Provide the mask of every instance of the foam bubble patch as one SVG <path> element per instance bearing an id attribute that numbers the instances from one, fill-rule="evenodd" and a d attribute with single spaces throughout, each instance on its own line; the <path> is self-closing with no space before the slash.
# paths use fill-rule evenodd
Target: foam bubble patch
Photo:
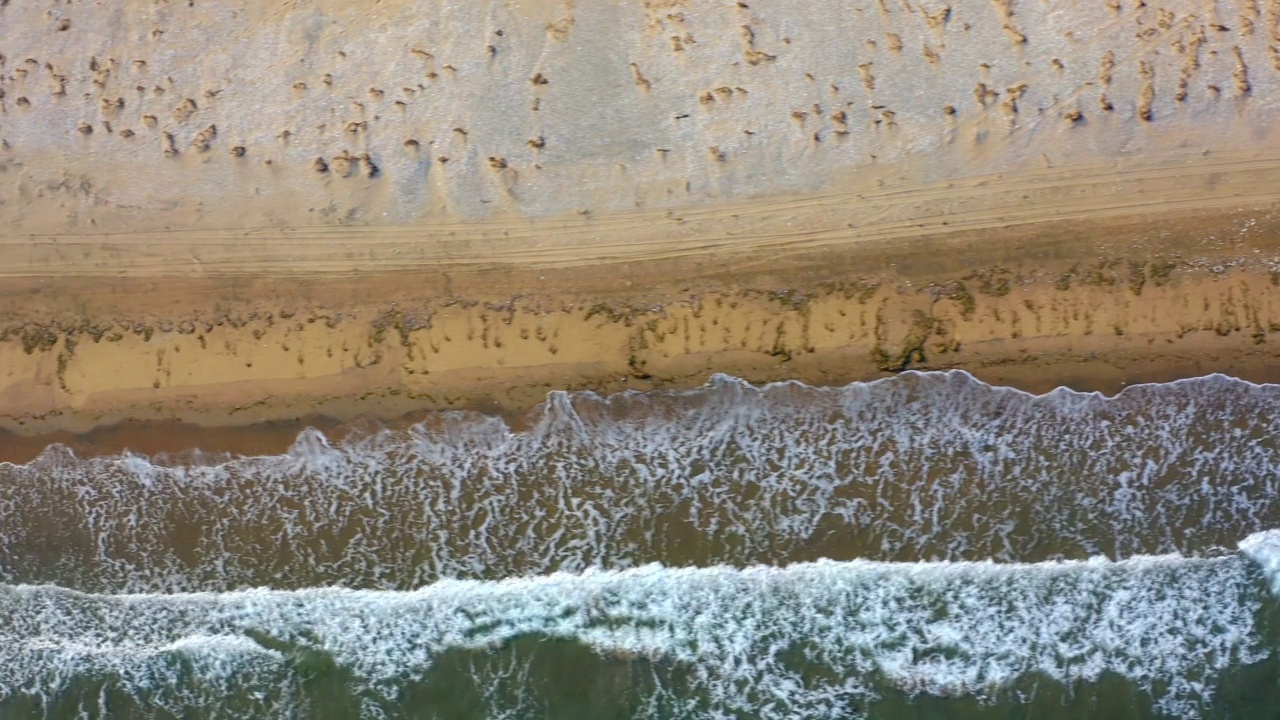
<path id="1" fill-rule="evenodd" d="M 761 718 L 862 717 L 884 690 L 995 701 L 1032 674 L 1071 688 L 1113 673 L 1143 690 L 1158 713 L 1193 719 L 1212 697 L 1221 671 L 1268 657 L 1255 620 L 1266 596 L 1252 562 L 1241 556 L 1194 559 L 1171 556 L 1029 564 L 824 562 L 778 567 L 675 569 L 652 565 L 625 571 L 591 571 L 498 581 L 442 581 L 413 592 L 323 589 L 163 595 L 91 595 L 49 586 L 0 587 L 0 702 L 17 696 L 64 697 L 77 677 L 100 677 L 143 707 L 198 708 L 224 694 L 258 698 L 259 710 L 272 717 L 309 717 L 307 679 L 321 669 L 344 678 L 344 691 L 367 718 L 395 713 L 393 704 L 415 685 L 429 682 L 438 658 L 459 650 L 490 655 L 525 637 L 575 641 L 613 663 L 645 662 L 665 672 L 640 702 L 659 716 L 722 717 L 748 713 Z M 476 677 L 477 687 L 506 682 L 501 677 Z M 511 667 L 506 674 L 518 678 L 530 668 Z"/>
<path id="2" fill-rule="evenodd" d="M 987 385 L 962 372 L 914 373 L 838 388 L 816 388 L 793 382 L 756 387 L 724 375 L 691 392 L 553 393 L 525 431 L 514 431 L 499 419 L 474 413 L 435 413 L 407 431 L 369 430 L 335 442 L 310 429 L 284 455 L 227 459 L 218 463 L 162 462 L 136 455 L 80 459 L 61 447 L 26 465 L 0 465 L 0 582 L 52 583 L 93 592 L 225 590 L 260 585 L 289 588 L 334 584 L 379 589 L 409 589 L 450 577 L 487 579 L 599 568 L 626 569 L 657 561 L 669 566 L 784 564 L 822 558 L 1007 562 L 1167 553 L 1193 554 L 1234 546 L 1237 539 L 1280 524 L 1280 388 L 1218 376 L 1130 388 L 1114 398 L 1061 390 L 1039 396 Z"/>

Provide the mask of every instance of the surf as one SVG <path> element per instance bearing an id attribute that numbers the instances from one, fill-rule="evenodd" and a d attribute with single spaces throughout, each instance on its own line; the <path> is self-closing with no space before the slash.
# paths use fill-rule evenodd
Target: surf
<path id="1" fill-rule="evenodd" d="M 91 592 L 217 591 L 267 585 L 283 589 L 330 585 L 405 591 L 446 578 L 492 579 L 598 568 L 776 565 L 830 559 L 1034 562 L 1049 560 L 1207 552 L 1280 522 L 1280 388 L 1217 376 L 1131 388 L 1114 397 L 1059 390 L 1040 396 L 992 386 L 957 372 L 915 373 L 833 389 L 790 383 L 756 386 L 722 375 L 698 390 L 613 395 L 554 393 L 521 430 L 498 418 L 472 413 L 434 413 L 408 429 L 369 428 L 335 439 L 310 429 L 282 456 L 79 457 L 58 446 L 26 465 L 0 465 L 0 582 L 59 585 Z"/>
<path id="2" fill-rule="evenodd" d="M 823 561 L 784 566 L 673 568 L 657 565 L 496 580 L 442 580 L 411 592 L 325 588 L 165 594 L 90 594 L 53 586 L 0 586 L 0 707 L 46 709 L 74 703 L 95 713 L 103 703 L 190 713 L 232 696 L 271 717 L 309 717 L 318 697 L 364 718 L 398 716 L 445 674 L 474 689 L 476 706 L 492 716 L 531 717 L 546 709 L 523 681 L 557 659 L 574 658 L 573 647 L 586 650 L 593 672 L 623 672 L 628 679 L 619 697 L 637 717 L 864 717 L 888 697 L 968 698 L 980 704 L 1011 702 L 1029 693 L 1070 695 L 1109 677 L 1123 680 L 1163 717 L 1198 718 L 1213 705 L 1223 674 L 1264 662 L 1277 651 L 1272 588 L 1280 581 L 1280 532 L 1268 531 L 1243 540 L 1237 552 L 1199 557 L 1174 555 L 1032 563 Z"/>

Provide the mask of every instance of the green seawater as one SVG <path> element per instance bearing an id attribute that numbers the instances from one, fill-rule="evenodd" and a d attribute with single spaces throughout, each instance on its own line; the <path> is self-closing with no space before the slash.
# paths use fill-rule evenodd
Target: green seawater
<path id="1" fill-rule="evenodd" d="M 321 720 L 353 720 L 371 716 L 433 720 L 483 720 L 489 718 L 520 718 L 556 720 L 620 720 L 633 718 L 678 719 L 701 714 L 687 705 L 655 708 L 650 699 L 658 689 L 678 695 L 683 691 L 680 669 L 649 661 L 608 659 L 572 641 L 526 636 L 497 651 L 442 653 L 429 677 L 406 685 L 398 699 L 370 698 L 355 688 L 349 671 L 336 666 L 332 658 L 300 650 L 289 654 L 290 683 L 301 687 L 300 716 Z M 1028 676 L 989 700 L 910 695 L 892 686 L 877 687 L 882 698 L 851 708 L 848 716 L 873 720 L 980 720 L 1113 718 L 1120 720 L 1168 717 L 1153 709 L 1150 694 L 1116 674 L 1105 674 L 1095 681 L 1066 686 L 1046 677 Z M 159 709 L 134 690 L 126 690 L 110 678 L 75 680 L 60 696 L 43 703 L 26 698 L 0 703 L 0 716 L 11 718 L 235 718 L 262 717 L 260 698 L 220 697 L 204 708 Z M 1211 719 L 1266 719 L 1280 716 L 1280 661 L 1274 658 L 1229 670 L 1220 678 L 1215 699 L 1199 708 L 1199 717 Z M 727 716 L 748 720 L 761 716 L 745 712 Z M 815 681 L 829 679 L 827 672 L 814 672 Z M 524 668 L 514 679 L 512 667 Z"/>

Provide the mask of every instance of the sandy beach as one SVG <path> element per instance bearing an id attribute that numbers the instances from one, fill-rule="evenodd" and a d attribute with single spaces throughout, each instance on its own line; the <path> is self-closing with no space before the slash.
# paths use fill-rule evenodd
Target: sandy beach
<path id="1" fill-rule="evenodd" d="M 1280 707 L 1280 46 L 1279 0 L 120 0 L 0 2 L 0 717 L 54 718 L 619 718 L 1256 718 Z"/>
<path id="2" fill-rule="evenodd" d="M 434 409 L 477 409 L 517 418 L 554 390 L 623 390 L 697 386 L 719 371 L 757 382 L 797 379 L 816 384 L 842 384 L 910 369 L 965 368 L 986 381 L 1043 392 L 1060 384 L 1112 393 L 1129 384 L 1222 372 L 1257 381 L 1276 381 L 1273 335 L 1280 326 L 1274 299 L 1280 256 L 1272 213 L 1255 209 L 1245 221 L 1235 212 L 1189 211 L 1175 218 L 1138 213 L 1120 220 L 1035 225 L 989 232 L 945 232 L 913 239 L 855 242 L 783 256 L 753 252 L 680 253 L 638 261 L 537 267 L 475 263 L 452 271 L 413 266 L 387 270 L 267 275 L 116 277 L 70 276 L 14 279 L 5 300 L 3 353 L 4 429 L 29 437 L 23 456 L 59 431 L 80 433 L 129 421 L 176 421 L 206 428 L 284 421 L 277 443 L 283 448 L 302 425 L 373 417 L 386 420 Z M 103 450 L 137 445 L 126 433 Z"/>
<path id="3" fill-rule="evenodd" d="M 49 441 L 111 427 L 104 451 L 148 437 L 186 438 L 180 427 L 227 428 L 228 447 L 309 424 L 399 418 L 443 407 L 478 409 L 518 418 L 554 390 L 696 387 L 718 372 L 750 380 L 841 384 L 912 369 L 965 368 L 986 381 L 1042 391 L 1059 385 L 1114 393 L 1129 384 L 1222 372 L 1257 381 L 1276 380 L 1280 147 L 1272 136 L 1280 80 L 1274 11 L 1249 2 L 1214 7 L 1103 4 L 1062 10 L 1007 2 L 962 9 L 935 3 L 818 3 L 799 15 L 779 6 L 648 0 L 642 3 L 498 2 L 456 6 L 389 2 L 358 10 L 340 3 L 205 4 L 181 8 L 128 1 L 119 13 L 90 7 L 3 7 L 9 32 L 0 51 L 0 426 L 9 458 L 28 457 Z"/>

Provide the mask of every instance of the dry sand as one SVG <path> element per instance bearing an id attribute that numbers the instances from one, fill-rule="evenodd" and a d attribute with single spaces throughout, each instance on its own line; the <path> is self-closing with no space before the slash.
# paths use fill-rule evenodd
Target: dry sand
<path id="1" fill-rule="evenodd" d="M 47 440 L 127 421 L 179 421 L 200 426 L 239 426 L 304 418 L 396 417 L 433 408 L 464 407 L 520 414 L 554 390 L 695 386 L 717 371 L 750 379 L 843 383 L 915 368 L 963 367 L 986 379 L 1042 391 L 1058 384 L 1113 391 L 1129 383 L 1222 371 L 1257 380 L 1277 379 L 1274 345 L 1280 325 L 1280 143 L 1273 135 L 1280 89 L 1280 2 L 964 3 L 889 0 L 756 2 L 590 1 L 176 3 L 134 0 L 103 6 L 43 2 L 0 5 L 0 426 L 31 439 L 0 438 L 14 455 Z"/>

